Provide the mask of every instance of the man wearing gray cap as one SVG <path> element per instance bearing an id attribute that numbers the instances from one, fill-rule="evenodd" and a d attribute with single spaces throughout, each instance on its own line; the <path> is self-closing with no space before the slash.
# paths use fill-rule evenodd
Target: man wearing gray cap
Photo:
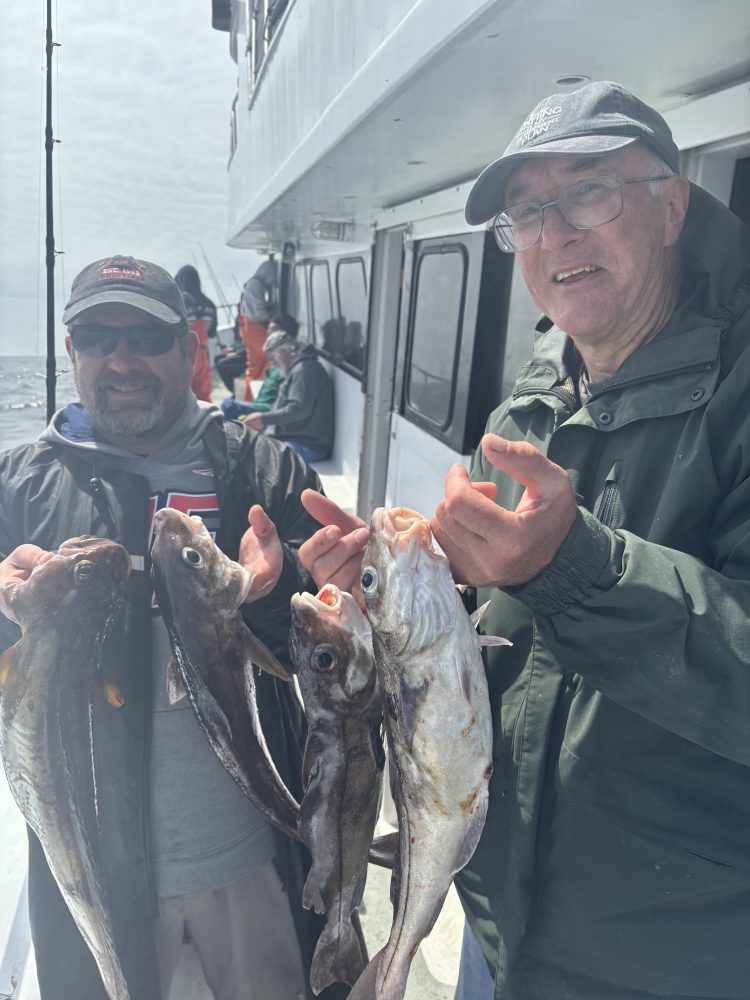
<path id="1" fill-rule="evenodd" d="M 189 331 L 183 298 L 177 284 L 163 268 L 146 261 L 118 255 L 89 265 L 75 278 L 63 318 L 68 327 L 67 345 L 81 401 L 58 411 L 39 441 L 0 455 L 0 551 L 11 554 L 0 563 L 0 650 L 15 642 L 18 634 L 11 609 L 2 597 L 5 584 L 21 583 L 69 537 L 87 534 L 117 539 L 130 551 L 132 563 L 122 627 L 108 645 L 107 667 L 125 702 L 116 714 L 103 700 L 94 704 L 95 762 L 105 881 L 117 951 L 132 1000 L 166 1000 L 184 938 L 189 935 L 216 1000 L 293 1000 L 307 996 L 306 971 L 318 926 L 301 908 L 305 861 L 294 844 L 276 831 L 245 797 L 211 749 L 187 700 L 169 703 L 166 672 L 171 653 L 167 631 L 151 594 L 149 551 L 155 512 L 166 506 L 200 517 L 223 551 L 252 570 L 254 580 L 241 610 L 249 626 L 283 662 L 288 661 L 289 600 L 310 581 L 299 565 L 295 551 L 315 527 L 298 500 L 303 487 L 320 488 L 316 475 L 289 449 L 234 422 L 225 422 L 216 406 L 198 402 L 189 387 L 198 340 Z M 97 969 L 56 887 L 38 840 L 30 833 L 29 888 L 31 922 L 42 1000 L 107 1000 Z M 287 786 L 299 798 L 304 719 L 291 687 L 263 673 L 257 678 L 258 708 L 269 749 Z"/>
<path id="2" fill-rule="evenodd" d="M 535 107 L 503 155 L 481 174 L 467 199 L 466 220 L 475 225 L 489 220 L 501 252 L 515 254 L 528 289 L 543 315 L 533 356 L 520 372 L 512 394 L 491 416 L 470 476 L 461 465 L 451 468 L 432 526 L 458 580 L 474 587 L 478 604 L 490 601 L 481 630 L 510 638 L 514 646 L 485 650 L 495 738 L 489 809 L 480 845 L 457 881 L 470 926 L 457 996 L 461 1000 L 646 1000 L 739 1000 L 750 995 L 750 551 L 750 246 L 747 226 L 705 192 L 678 175 L 678 151 L 662 117 L 615 83 L 596 82 L 574 93 L 554 95 Z M 302 546 L 301 556 L 318 581 L 327 576 L 341 584 L 355 576 L 366 529 L 307 494 L 307 510 L 329 525 Z"/>

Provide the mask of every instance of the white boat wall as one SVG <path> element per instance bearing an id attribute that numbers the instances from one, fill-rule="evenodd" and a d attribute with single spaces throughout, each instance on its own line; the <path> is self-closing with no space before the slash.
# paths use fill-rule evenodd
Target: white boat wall
<path id="1" fill-rule="evenodd" d="M 683 155 L 683 171 L 746 218 L 750 196 L 750 10 L 747 0 L 629 0 L 439 0 L 212 0 L 213 25 L 229 32 L 230 51 L 238 66 L 238 90 L 233 102 L 229 181 L 228 243 L 283 253 L 281 297 L 330 366 L 336 391 L 337 437 L 333 459 L 319 466 L 329 492 L 364 517 L 379 503 L 405 504 L 430 513 L 442 494 L 443 476 L 453 461 L 469 463 L 489 413 L 509 390 L 520 364 L 530 355 L 537 314 L 513 268 L 513 259 L 498 252 L 486 227 L 470 228 L 462 217 L 467 192 L 479 171 L 502 151 L 529 110 L 544 96 L 596 79 L 617 80 L 666 115 Z"/>

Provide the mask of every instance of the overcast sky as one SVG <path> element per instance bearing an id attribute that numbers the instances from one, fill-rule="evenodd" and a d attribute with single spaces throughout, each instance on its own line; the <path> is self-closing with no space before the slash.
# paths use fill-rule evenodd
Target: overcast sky
<path id="1" fill-rule="evenodd" d="M 118 252 L 152 260 L 174 273 L 185 262 L 198 266 L 205 292 L 216 302 L 219 298 L 198 245 L 203 247 L 229 301 L 237 302 L 240 285 L 260 261 L 252 252 L 225 247 L 229 113 L 236 86 L 236 67 L 228 53 L 228 35 L 211 29 L 211 0 L 53 0 L 55 48 L 53 75 L 53 125 L 58 144 L 54 155 L 55 243 L 65 254 L 56 265 L 56 314 L 59 318 L 73 278 L 86 263 Z M 46 345 L 44 161 L 44 0 L 13 0 L 0 6 L 0 354 L 43 354 Z M 65 330 L 58 326 L 59 352 Z"/>

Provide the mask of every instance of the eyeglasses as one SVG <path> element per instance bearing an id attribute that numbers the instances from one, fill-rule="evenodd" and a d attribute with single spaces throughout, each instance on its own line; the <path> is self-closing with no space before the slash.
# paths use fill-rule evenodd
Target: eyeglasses
<path id="1" fill-rule="evenodd" d="M 137 326 L 115 327 L 99 324 L 80 324 L 71 329 L 70 334 L 74 349 L 82 354 L 92 357 L 105 357 L 115 350 L 120 340 L 124 337 L 129 352 L 138 356 L 158 356 L 171 351 L 179 332 L 159 324 L 149 324 Z"/>
<path id="2" fill-rule="evenodd" d="M 565 221 L 578 230 L 593 229 L 611 222 L 621 214 L 623 207 L 622 189 L 624 185 L 669 179 L 667 175 L 660 175 L 623 180 L 610 176 L 593 176 L 560 189 L 555 199 L 543 203 L 535 202 L 518 203 L 504 209 L 493 219 L 492 228 L 498 246 L 504 253 L 515 253 L 525 250 L 537 243 L 541 236 L 545 209 L 556 206 Z"/>

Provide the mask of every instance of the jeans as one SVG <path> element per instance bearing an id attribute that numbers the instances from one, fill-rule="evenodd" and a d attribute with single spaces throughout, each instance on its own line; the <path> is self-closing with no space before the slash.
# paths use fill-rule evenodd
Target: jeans
<path id="1" fill-rule="evenodd" d="M 453 1000 L 493 1000 L 494 994 L 494 983 L 483 954 L 476 939 L 471 931 L 467 922 L 464 927 L 464 931 L 458 981 Z"/>
<path id="2" fill-rule="evenodd" d="M 311 448 L 292 439 L 284 439 L 283 443 L 287 445 L 299 455 L 305 462 L 309 463 L 323 460 L 328 457 L 328 453 Z"/>
<path id="3" fill-rule="evenodd" d="M 260 407 L 255 403 L 238 401 L 232 398 L 228 398 L 221 401 L 220 405 L 224 419 L 237 419 L 242 415 L 263 411 L 266 407 Z"/>

